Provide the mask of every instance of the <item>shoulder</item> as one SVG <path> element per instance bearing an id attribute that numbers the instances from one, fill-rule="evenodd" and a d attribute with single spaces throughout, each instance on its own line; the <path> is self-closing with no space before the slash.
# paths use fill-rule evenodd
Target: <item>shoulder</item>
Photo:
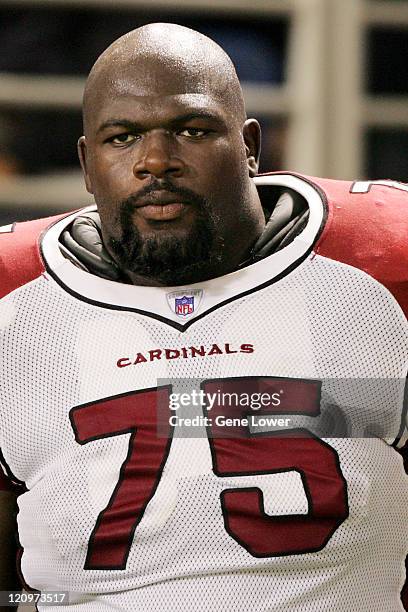
<path id="1" fill-rule="evenodd" d="M 370 274 L 381 276 L 390 274 L 389 265 L 396 265 L 399 270 L 393 269 L 397 274 L 406 273 L 408 261 L 408 185 L 394 181 L 358 181 L 354 182 L 312 178 L 311 180 L 321 191 L 326 201 L 327 211 L 327 219 L 320 237 L 315 247 L 315 251 L 321 254 L 361 268 Z"/>
<path id="2" fill-rule="evenodd" d="M 40 240 L 44 232 L 56 222 L 71 213 L 66 213 L 61 215 L 25 222 L 17 223 L 0 227 L 0 298 L 40 276 L 45 271 L 40 249 Z"/>
<path id="3" fill-rule="evenodd" d="M 355 267 L 370 275 L 388 289 L 406 313 L 408 313 L 408 185 L 394 181 L 357 181 L 352 183 L 341 181 L 315 181 L 322 188 L 327 198 L 328 218 L 320 238 L 315 247 L 316 253 Z"/>
<path id="4" fill-rule="evenodd" d="M 313 249 L 316 254 L 354 267 L 369 275 L 388 289 L 406 313 L 408 313 L 408 184 L 387 180 L 363 181 L 342 181 L 295 175 L 309 184 L 320 194 L 326 209 L 326 219 L 318 239 Z"/>

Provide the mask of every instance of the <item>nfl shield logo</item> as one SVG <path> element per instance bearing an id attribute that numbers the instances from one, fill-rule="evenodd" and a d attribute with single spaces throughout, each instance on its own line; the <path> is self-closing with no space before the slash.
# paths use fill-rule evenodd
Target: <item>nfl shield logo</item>
<path id="1" fill-rule="evenodd" d="M 188 297 L 184 296 L 181 298 L 175 298 L 175 311 L 177 315 L 185 316 L 194 313 L 194 296 Z"/>
<path id="2" fill-rule="evenodd" d="M 183 290 L 173 292 L 166 295 L 169 307 L 174 314 L 178 317 L 187 317 L 193 315 L 198 309 L 202 299 L 203 291 L 199 289 L 181 289 Z"/>

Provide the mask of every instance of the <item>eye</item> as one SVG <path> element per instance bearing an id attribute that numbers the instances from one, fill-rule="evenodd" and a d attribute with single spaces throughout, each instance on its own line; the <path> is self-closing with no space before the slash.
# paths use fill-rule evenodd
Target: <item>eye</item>
<path id="1" fill-rule="evenodd" d="M 138 135 L 130 133 L 123 133 L 114 136 L 108 139 L 108 141 L 116 145 L 125 145 L 129 144 L 138 138 Z"/>
<path id="2" fill-rule="evenodd" d="M 189 127 L 183 129 L 178 132 L 180 135 L 198 139 L 203 137 L 209 133 L 209 130 L 207 130 L 200 128 Z"/>

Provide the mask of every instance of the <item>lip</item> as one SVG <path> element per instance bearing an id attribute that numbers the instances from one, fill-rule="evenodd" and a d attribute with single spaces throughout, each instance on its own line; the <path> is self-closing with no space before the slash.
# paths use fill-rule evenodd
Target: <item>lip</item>
<path id="1" fill-rule="evenodd" d="M 174 193 L 162 191 L 163 192 L 154 192 L 150 194 L 144 198 L 142 198 L 136 203 L 136 207 L 140 208 L 148 206 L 156 206 L 163 207 L 172 204 L 180 203 L 185 204 L 189 203 L 181 196 Z"/>
<path id="2" fill-rule="evenodd" d="M 147 220 L 158 221 L 169 221 L 181 217 L 188 205 L 182 202 L 176 200 L 163 204 L 164 203 L 144 204 L 139 206 L 137 212 L 138 215 Z"/>

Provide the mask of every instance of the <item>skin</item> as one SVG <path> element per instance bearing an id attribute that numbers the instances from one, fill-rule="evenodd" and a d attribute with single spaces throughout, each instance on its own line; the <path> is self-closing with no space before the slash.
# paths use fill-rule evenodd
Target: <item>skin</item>
<path id="1" fill-rule="evenodd" d="M 17 509 L 16 500 L 14 493 L 6 491 L 0 491 L 0 591 L 20 591 L 21 587 L 18 580 L 16 570 L 16 556 L 17 548 L 15 535 L 16 527 L 15 517 Z M 0 612 L 5 612 L 12 608 L 0 606 Z"/>
<path id="2" fill-rule="evenodd" d="M 256 189 L 251 178 L 257 174 L 260 143 L 260 125 L 253 119 L 246 119 L 241 89 L 232 62 L 222 49 L 211 40 L 194 31 L 172 24 L 150 24 L 131 32 L 113 43 L 96 62 L 88 78 L 84 98 L 84 136 L 79 140 L 78 149 L 87 189 L 94 197 L 100 214 L 104 244 L 131 283 L 143 285 L 184 284 L 222 275 L 235 269 L 246 257 L 266 224 Z M 121 205 L 130 198 L 132 209 L 127 222 L 134 226 L 144 245 L 152 238 L 161 247 L 165 258 L 167 246 L 175 240 L 179 250 L 187 251 L 196 241 L 193 232 L 204 209 L 216 231 L 208 261 L 188 271 L 178 267 L 162 276 L 160 268 L 149 274 L 125 268 L 118 259 L 115 245 L 124 241 L 121 220 Z M 191 256 L 198 259 L 205 256 L 199 253 Z M 189 197 L 190 193 L 198 197 L 197 202 Z"/>

